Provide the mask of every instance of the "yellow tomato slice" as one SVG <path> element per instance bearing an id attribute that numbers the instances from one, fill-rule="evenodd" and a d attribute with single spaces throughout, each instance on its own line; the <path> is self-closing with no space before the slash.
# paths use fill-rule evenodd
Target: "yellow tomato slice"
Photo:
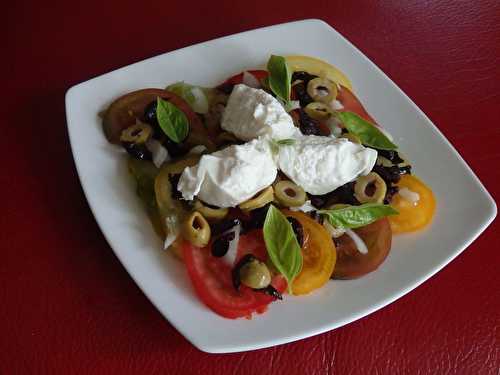
<path id="1" fill-rule="evenodd" d="M 393 198 L 391 204 L 399 213 L 399 215 L 390 216 L 389 219 L 393 233 L 397 233 L 412 232 L 420 229 L 426 226 L 431 222 L 435 212 L 436 205 L 436 201 L 432 190 L 419 179 L 412 175 L 404 175 L 397 185 L 400 190 L 406 188 L 412 192 L 418 193 L 419 197 L 418 201 L 414 203 L 406 199 L 398 193 Z"/>
<path id="2" fill-rule="evenodd" d="M 322 60 L 307 56 L 296 55 L 292 56 L 285 56 L 286 62 L 292 71 L 305 71 L 311 74 L 319 76 L 323 76 L 346 87 L 351 91 L 353 91 L 351 82 L 344 73 L 334 66 Z"/>
<path id="3" fill-rule="evenodd" d="M 331 237 L 323 226 L 318 223 L 302 212 L 296 212 L 284 210 L 284 214 L 289 217 L 292 217 L 298 220 L 302 226 L 304 233 L 304 242 L 302 247 L 303 263 L 302 269 L 298 276 L 294 279 L 292 286 L 293 294 L 298 295 L 306 294 L 323 286 L 329 280 L 334 268 L 336 260 L 336 252 L 334 244 Z"/>

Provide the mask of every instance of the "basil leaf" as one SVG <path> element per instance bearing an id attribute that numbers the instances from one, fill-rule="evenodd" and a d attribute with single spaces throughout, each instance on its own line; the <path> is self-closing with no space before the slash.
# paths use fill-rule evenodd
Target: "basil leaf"
<path id="1" fill-rule="evenodd" d="M 296 100 L 291 100 L 289 101 L 284 103 L 284 107 L 286 112 L 288 113 L 296 109 L 300 109 L 300 101 Z"/>
<path id="2" fill-rule="evenodd" d="M 272 154 L 276 154 L 279 152 L 279 148 L 282 146 L 289 146 L 295 144 L 296 140 L 294 139 L 284 139 L 278 140 L 272 139 L 268 141 L 270 146 Z"/>
<path id="3" fill-rule="evenodd" d="M 285 58 L 281 56 L 271 55 L 267 65 L 267 68 L 269 72 L 269 86 L 276 96 L 277 96 L 286 102 L 290 101 L 291 82 L 291 78 L 292 74 L 287 65 Z"/>
<path id="4" fill-rule="evenodd" d="M 278 209 L 271 205 L 267 212 L 263 228 L 264 239 L 269 256 L 273 264 L 276 268 L 287 280 L 289 293 L 292 294 L 292 282 L 302 269 L 302 264 L 303 260 L 300 246 L 291 225 L 285 216 Z"/>
<path id="5" fill-rule="evenodd" d="M 319 210 L 318 212 L 326 217 L 330 224 L 336 228 L 357 228 L 365 226 L 383 217 L 398 214 L 398 211 L 389 205 L 378 204 L 374 203 L 368 203 L 358 206 L 347 206 L 336 209 L 324 210 Z"/>
<path id="6" fill-rule="evenodd" d="M 160 126 L 164 133 L 174 142 L 179 143 L 183 141 L 187 136 L 189 132 L 189 125 L 188 120 L 185 114 L 173 104 L 158 97 L 157 100 L 157 119 Z"/>
<path id="7" fill-rule="evenodd" d="M 282 139 L 275 142 L 280 146 L 285 146 L 294 145 L 296 141 L 295 139 Z"/>
<path id="8" fill-rule="evenodd" d="M 340 119 L 349 133 L 356 135 L 364 145 L 384 150 L 396 150 L 398 147 L 389 140 L 385 134 L 374 125 L 361 118 L 357 114 L 350 112 L 338 112 L 337 115 Z"/>

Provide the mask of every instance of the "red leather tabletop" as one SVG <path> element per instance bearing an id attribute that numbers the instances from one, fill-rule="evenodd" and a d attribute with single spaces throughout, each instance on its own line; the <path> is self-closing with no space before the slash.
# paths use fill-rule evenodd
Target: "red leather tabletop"
<path id="1" fill-rule="evenodd" d="M 500 374 L 500 226 L 496 220 L 462 255 L 420 287 L 384 309 L 351 324 L 319 336 L 268 349 L 224 355 L 211 355 L 198 351 L 159 314 L 127 274 L 104 239 L 88 207 L 76 173 L 67 136 L 64 108 L 64 92 L 76 83 L 157 54 L 240 31 L 303 18 L 321 18 L 331 24 L 387 73 L 428 115 L 462 155 L 497 201 L 500 197 L 500 8 L 499 0 L 369 0 L 300 2 L 286 1 L 223 2 L 157 1 L 64 1 L 40 2 L 21 0 L 3 4 L 4 55 L 2 59 L 4 92 L 1 107 L 3 171 L 0 175 L 0 187 L 4 201 L 1 215 L 0 308 L 0 374 L 121 374 L 136 373 L 188 374 L 259 373 L 342 374 Z"/>

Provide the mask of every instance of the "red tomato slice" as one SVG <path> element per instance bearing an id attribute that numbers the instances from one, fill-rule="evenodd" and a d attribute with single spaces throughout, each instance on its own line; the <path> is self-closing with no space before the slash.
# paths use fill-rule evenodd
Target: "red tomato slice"
<path id="1" fill-rule="evenodd" d="M 375 120 L 370 116 L 356 96 L 347 88 L 341 85 L 340 84 L 341 89 L 338 92 L 337 100 L 340 101 L 344 108 L 340 112 L 353 112 L 372 124 L 376 124 Z"/>
<path id="2" fill-rule="evenodd" d="M 273 302 L 274 298 L 263 293 L 254 291 L 242 285 L 237 292 L 233 286 L 231 276 L 231 267 L 224 260 L 211 255 L 210 246 L 203 248 L 198 248 L 185 241 L 183 245 L 183 254 L 189 277 L 198 296 L 205 305 L 221 316 L 228 318 L 250 317 L 252 313 L 256 312 L 260 313 L 264 311 L 269 303 Z M 246 254 L 251 253 L 264 262 L 267 258 L 267 254 L 261 231 L 254 231 L 240 236 L 238 248 L 237 261 Z M 274 277 L 272 284 L 278 291 L 283 292 L 287 286 L 282 276 Z"/>
<path id="3" fill-rule="evenodd" d="M 247 254 L 251 254 L 260 260 L 264 262 L 266 261 L 268 256 L 263 236 L 263 232 L 260 230 L 255 230 L 241 236 L 238 243 L 238 249 L 235 262 L 236 264 L 244 256 Z"/>

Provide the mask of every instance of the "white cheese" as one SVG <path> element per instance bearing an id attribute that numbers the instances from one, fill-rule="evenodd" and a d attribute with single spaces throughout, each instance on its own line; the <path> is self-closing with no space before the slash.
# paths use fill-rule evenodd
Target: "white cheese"
<path id="1" fill-rule="evenodd" d="M 359 176 L 368 174 L 372 170 L 377 158 L 377 152 L 359 144 L 353 143 L 344 138 L 337 138 L 314 136 L 304 136 L 297 139 L 293 145 L 280 147 L 279 151 L 278 164 L 281 171 L 296 184 L 300 186 L 308 193 L 316 195 L 326 194 L 345 184 L 354 180 Z"/>
<path id="2" fill-rule="evenodd" d="M 294 125 L 292 118 L 285 110 L 278 100 L 263 90 L 253 88 L 240 84 L 234 87 L 222 116 L 221 128 L 232 133 L 241 140 L 248 141 L 267 134 L 276 139 L 292 138 L 298 133 L 298 129 Z"/>
<path id="3" fill-rule="evenodd" d="M 277 166 L 270 149 L 268 139 L 257 139 L 242 145 L 234 145 L 210 154 L 203 155 L 196 166 L 186 168 L 181 175 L 178 185 L 178 189 L 185 200 L 193 200 L 196 195 L 203 201 L 209 204 L 220 207 L 234 207 L 250 198 L 263 189 L 270 185 L 275 180 L 277 173 Z"/>

